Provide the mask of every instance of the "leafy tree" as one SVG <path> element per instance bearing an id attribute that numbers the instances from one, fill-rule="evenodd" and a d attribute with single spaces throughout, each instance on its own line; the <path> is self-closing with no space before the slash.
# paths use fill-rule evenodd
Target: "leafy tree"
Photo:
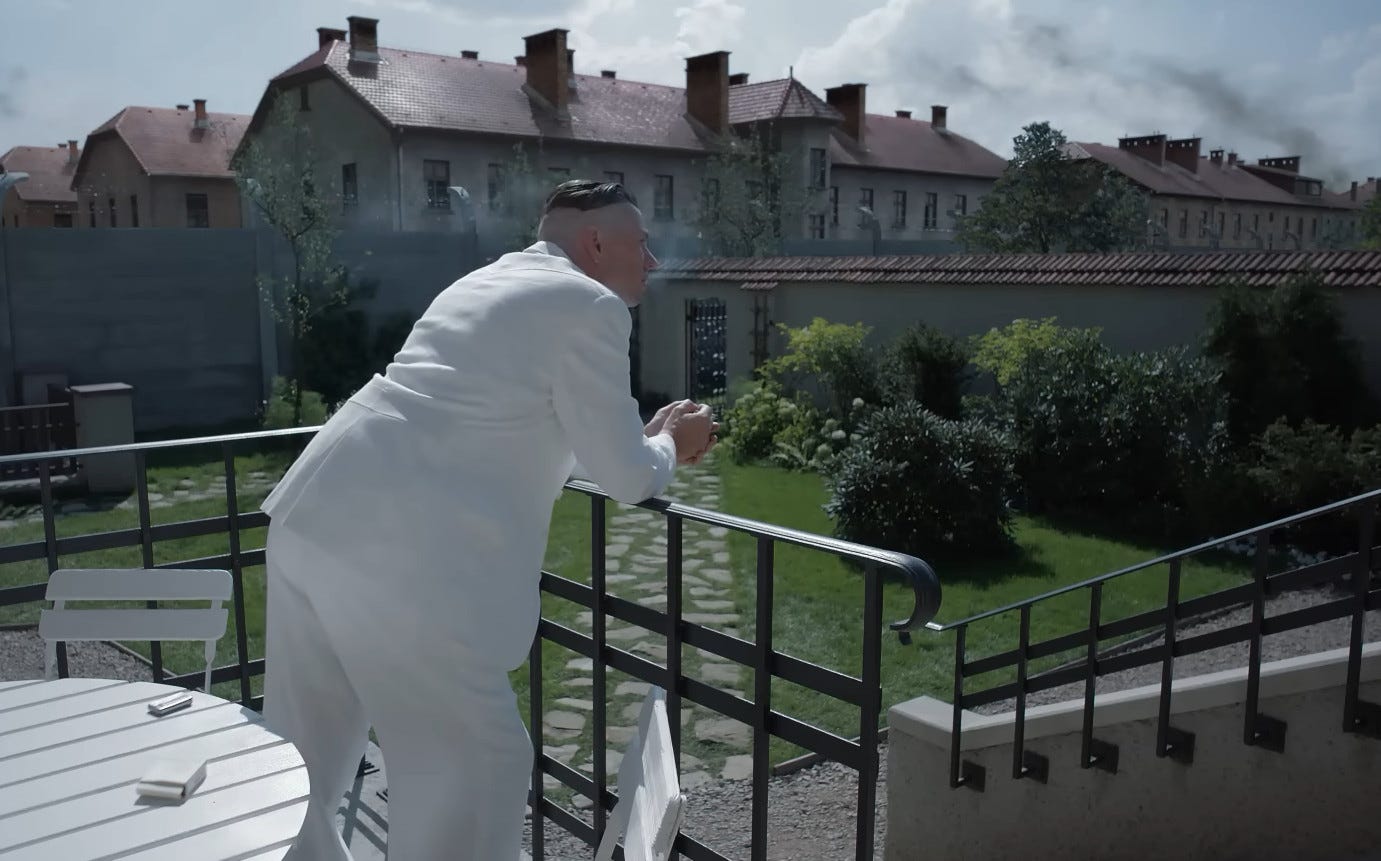
<path id="1" fill-rule="evenodd" d="M 1015 155 L 976 214 L 961 221 L 957 238 L 967 249 L 1010 253 L 1093 252 L 1135 249 L 1143 244 L 1149 199 L 1121 175 L 1092 160 L 1074 161 L 1066 156 L 1064 134 L 1043 121 L 1026 126 L 1014 140 Z"/>
<path id="2" fill-rule="evenodd" d="M 332 211 L 339 203 L 338 190 L 323 186 L 317 179 L 318 154 L 309 128 L 289 99 L 277 92 L 272 98 L 264 127 L 236 155 L 233 166 L 242 196 L 252 204 L 264 224 L 285 240 L 292 259 L 292 271 L 280 277 L 260 276 L 259 286 L 277 321 L 288 329 L 290 348 L 290 373 L 285 383 L 292 396 L 292 422 L 298 426 L 303 418 L 303 341 L 317 318 L 351 301 L 348 282 L 341 267 L 333 263 L 332 246 L 338 232 L 333 224 Z"/>
<path id="3" fill-rule="evenodd" d="M 792 226 L 800 224 L 807 213 L 822 210 L 823 190 L 808 187 L 800 158 L 782 148 L 779 133 L 769 125 L 745 136 L 731 135 L 724 137 L 713 154 L 707 159 L 700 186 L 696 224 L 708 253 L 733 257 L 768 256 L 781 253 L 782 240 L 794 234 Z"/>
<path id="4" fill-rule="evenodd" d="M 1369 249 L 1381 250 L 1381 186 L 1363 210 L 1360 219 L 1361 247 Z"/>

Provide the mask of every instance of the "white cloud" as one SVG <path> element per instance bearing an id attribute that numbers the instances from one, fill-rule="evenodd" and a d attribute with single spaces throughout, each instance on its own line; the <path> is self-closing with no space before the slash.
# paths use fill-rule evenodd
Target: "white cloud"
<path id="1" fill-rule="evenodd" d="M 860 10 L 829 42 L 801 48 L 796 59 L 796 74 L 817 90 L 849 81 L 867 82 L 869 111 L 886 114 L 898 107 L 924 111 L 929 104 L 947 104 L 951 128 L 1005 155 L 1023 125 L 1046 119 L 1074 140 L 1114 143 L 1119 136 L 1154 132 L 1203 137 L 1204 150 L 1222 145 L 1252 157 L 1298 153 L 1305 157 L 1305 169 L 1331 179 L 1358 167 L 1381 135 L 1376 102 L 1381 83 L 1381 52 L 1348 42 L 1350 86 L 1331 98 L 1318 92 L 1319 81 L 1302 82 L 1298 67 L 1265 66 L 1265 59 L 1238 60 L 1240 72 L 1220 58 L 1187 55 L 1172 45 L 1156 44 L 1154 56 L 1144 52 L 1127 36 L 1128 19 L 1099 10 L 1038 20 L 1027 17 L 1031 6 L 1004 0 L 977 0 L 965 4 L 928 0 L 877 0 L 872 9 Z M 1359 32 L 1358 41 L 1381 37 L 1381 24 Z"/>
<path id="2" fill-rule="evenodd" d="M 677 7 L 673 13 L 679 22 L 676 36 L 677 42 L 696 54 L 718 49 L 722 45 L 738 41 L 741 37 L 740 26 L 746 12 L 743 7 L 728 0 L 695 0 L 694 5 Z"/>
<path id="3" fill-rule="evenodd" d="M 700 0 L 678 5 L 643 1 L 637 7 L 635 15 L 626 14 L 634 11 L 634 0 L 580 0 L 567 17 L 570 31 L 569 42 L 582 64 L 592 61 L 602 68 L 617 69 L 622 77 L 657 82 L 676 83 L 680 81 L 680 59 L 713 50 L 728 49 L 742 39 L 741 24 L 747 11 L 744 6 L 729 0 Z"/>

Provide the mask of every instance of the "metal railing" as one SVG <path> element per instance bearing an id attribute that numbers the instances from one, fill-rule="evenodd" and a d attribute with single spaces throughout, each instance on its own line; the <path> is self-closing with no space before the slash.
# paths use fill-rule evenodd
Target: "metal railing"
<path id="1" fill-rule="evenodd" d="M 926 623 L 931 632 L 955 632 L 950 769 L 950 786 L 984 790 L 987 778 L 983 767 L 962 757 L 963 711 L 1013 699 L 1015 703 L 1012 778 L 1047 782 L 1050 760 L 1026 746 L 1024 736 L 1028 695 L 1065 685 L 1083 682 L 1083 707 L 1079 767 L 1117 772 L 1118 747 L 1094 736 L 1095 687 L 1098 677 L 1159 663 L 1161 668 L 1155 755 L 1187 765 L 1194 761 L 1195 737 L 1173 725 L 1171 707 L 1175 659 L 1242 642 L 1249 643 L 1247 690 L 1243 718 L 1243 743 L 1282 753 L 1287 725 L 1259 710 L 1263 638 L 1339 619 L 1350 619 L 1349 656 L 1341 729 L 1381 740 L 1381 705 L 1361 701 L 1359 693 L 1365 614 L 1381 606 L 1381 546 L 1376 546 L 1376 518 L 1381 489 L 1207 542 L 948 624 Z M 1272 542 L 1285 537 L 1286 529 L 1345 515 L 1356 525 L 1354 551 L 1271 573 Z M 1185 561 L 1245 540 L 1253 543 L 1252 581 L 1188 600 L 1180 597 Z M 1102 618 L 1103 591 L 1106 583 L 1166 565 L 1164 606 L 1110 622 Z M 1031 643 L 1031 610 L 1051 600 L 1086 592 L 1089 622 L 1082 629 Z M 1016 614 L 1017 647 L 973 660 L 967 654 L 966 637 L 973 624 Z M 1326 586 L 1347 590 L 1344 597 L 1267 617 L 1266 600 L 1283 593 Z M 1205 615 L 1250 607 L 1250 621 L 1184 638 L 1178 636 L 1180 624 Z M 978 675 L 1015 671 L 1016 680 L 977 690 L 966 690 L 966 681 Z M 1032 675 L 1029 664 L 1075 650 L 1084 650 L 1081 659 Z M 1099 654 L 1104 644 L 1115 644 L 1108 654 Z"/>
<path id="2" fill-rule="evenodd" d="M 56 475 L 69 475 L 77 470 L 77 457 L 65 456 L 63 450 L 75 449 L 76 433 L 72 402 L 68 401 L 34 405 L 28 405 L 0 408 L 0 456 L 42 453 L 47 454 L 50 473 Z M 6 458 L 0 461 L 0 481 L 23 480 L 38 477 L 38 460 Z"/>
<path id="3" fill-rule="evenodd" d="M 593 617 L 590 636 L 543 617 L 530 654 L 530 721 L 535 754 L 531 795 L 533 859 L 544 859 L 543 823 L 549 819 L 592 846 L 599 841 L 616 798 L 607 783 L 607 702 L 603 695 L 607 672 L 612 669 L 665 689 L 675 751 L 681 756 L 681 703 L 693 703 L 749 726 L 752 731 L 752 860 L 766 859 L 770 739 L 776 737 L 850 767 L 858 772 L 856 859 L 874 858 L 879 725 L 883 707 L 881 675 L 884 578 L 899 578 L 911 588 L 913 604 L 909 618 L 888 625 L 904 639 L 933 619 L 940 605 L 940 585 L 931 567 L 913 557 L 662 500 L 641 502 L 639 507 L 660 514 L 666 526 L 666 611 L 659 611 L 611 594 L 606 589 L 605 512 L 610 499 L 591 483 L 572 481 L 566 487 L 590 499 L 591 583 L 587 585 L 543 570 L 541 590 L 588 609 Z M 243 569 L 265 563 L 265 549 L 241 547 L 240 531 L 269 525 L 263 511 L 240 512 L 236 488 L 236 448 L 280 438 L 302 442 L 319 427 L 94 448 L 58 453 L 74 457 L 131 452 L 136 460 L 137 528 L 58 538 L 49 459 L 37 460 L 45 539 L 0 547 L 0 564 L 45 560 L 50 574 L 64 555 L 138 546 L 145 567 L 217 567 L 232 571 L 237 661 L 212 670 L 212 683 L 239 682 L 241 703 L 260 710 L 263 698 L 252 696 L 251 679 L 264 673 L 265 662 L 247 655 Z M 862 568 L 863 611 L 860 675 L 848 675 L 793 657 L 772 645 L 776 546 L 800 547 L 843 558 Z M 750 536 L 756 543 L 756 626 L 752 641 L 686 621 L 682 613 L 682 540 L 686 523 L 696 523 Z M 593 660 L 593 777 L 588 777 L 544 753 L 542 740 L 542 641 L 553 642 Z M 152 451 L 218 445 L 224 466 L 226 515 L 164 524 L 152 524 L 146 460 Z M 858 738 L 846 738 L 772 707 L 772 679 L 793 683 L 858 709 Z M 729 693 L 683 672 L 682 646 L 699 648 L 755 672 L 751 698 Z M 634 624 L 666 639 L 666 666 L 610 645 L 605 638 L 609 619 Z M 229 536 L 228 554 L 154 565 L 155 542 L 218 534 Z M 595 802 L 592 825 L 545 796 L 542 775 L 548 775 Z M 45 582 L 0 589 L 0 607 L 43 601 Z M 725 861 L 725 856 L 683 832 L 673 848 L 692 861 Z M 191 687 L 203 681 L 201 671 L 167 677 L 158 643 L 150 646 L 154 680 Z M 31 455 L 0 457 L 0 467 L 35 460 Z M 65 648 L 60 647 L 59 662 L 65 673 Z"/>

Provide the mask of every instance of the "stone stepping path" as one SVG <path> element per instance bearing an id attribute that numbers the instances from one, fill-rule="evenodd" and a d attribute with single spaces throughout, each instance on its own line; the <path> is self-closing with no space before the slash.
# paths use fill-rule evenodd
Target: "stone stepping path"
<path id="1" fill-rule="evenodd" d="M 615 505 L 606 536 L 607 584 L 612 593 L 658 609 L 666 608 L 666 542 L 664 518 L 651 512 Z M 742 619 L 734 598 L 727 529 L 686 522 L 682 543 L 683 619 L 737 636 Z M 694 705 L 686 705 L 682 714 L 682 739 L 700 755 L 682 751 L 682 787 L 690 790 L 718 779 L 743 780 L 751 778 L 751 728 Z M 544 738 L 561 761 L 592 774 L 593 768 L 589 731 L 588 693 L 593 687 L 593 664 L 589 658 L 573 658 L 564 665 L 571 675 L 562 682 L 567 692 L 550 702 L 544 716 Z M 608 743 L 605 765 L 611 777 L 616 775 L 620 752 L 613 747 L 629 741 L 649 685 L 612 670 L 608 671 Z M 751 683 L 751 671 L 695 648 L 685 647 L 682 658 L 684 673 L 739 697 Z M 681 469 L 666 496 L 700 508 L 718 508 L 721 484 L 710 463 L 697 468 Z M 664 665 L 668 653 L 663 636 L 611 618 L 605 633 L 610 644 Z M 588 630 L 593 621 L 588 610 L 577 616 L 577 623 Z M 574 750 L 574 734 L 580 734 L 578 753 Z"/>

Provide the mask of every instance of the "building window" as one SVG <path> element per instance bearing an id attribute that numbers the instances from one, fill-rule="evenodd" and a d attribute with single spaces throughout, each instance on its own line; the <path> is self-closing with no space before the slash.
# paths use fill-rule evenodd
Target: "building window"
<path id="1" fill-rule="evenodd" d="M 933 230 L 937 228 L 938 220 L 938 193 L 926 193 L 924 217 L 924 229 L 929 230 Z"/>
<path id="2" fill-rule="evenodd" d="M 859 206 L 872 212 L 874 200 L 873 189 L 869 188 L 860 188 Z M 860 212 L 859 227 L 867 227 L 869 223 L 868 219 L 868 215 Z"/>
<path id="3" fill-rule="evenodd" d="M 487 206 L 492 211 L 499 211 L 502 207 L 502 198 L 504 190 L 504 170 L 502 164 L 490 163 L 488 167 L 487 178 Z"/>
<path id="4" fill-rule="evenodd" d="M 303 85 L 298 88 L 299 96 L 299 111 L 308 111 L 311 109 L 310 104 L 309 91 L 308 86 Z"/>
<path id="5" fill-rule="evenodd" d="M 903 190 L 896 190 L 894 193 L 894 207 L 892 225 L 895 228 L 905 228 L 907 216 L 907 192 Z"/>
<path id="6" fill-rule="evenodd" d="M 1203 210 L 1201 213 L 1199 231 L 1200 239 L 1210 235 L 1210 214 L 1208 210 Z"/>
<path id="7" fill-rule="evenodd" d="M 620 171 L 605 171 L 604 174 L 607 182 L 616 183 L 620 185 L 624 185 L 624 173 Z"/>
<path id="8" fill-rule="evenodd" d="M 1304 220 L 1301 215 L 1297 220 L 1297 224 L 1296 235 L 1299 237 L 1303 237 L 1304 231 Z"/>
<path id="9" fill-rule="evenodd" d="M 674 214 L 674 194 L 673 177 L 669 175 L 655 175 L 654 207 L 654 220 L 665 221 L 673 220 Z"/>
<path id="10" fill-rule="evenodd" d="M 1160 226 L 1168 231 L 1168 218 L 1169 220 L 1168 208 L 1162 208 L 1159 221 Z"/>
<path id="11" fill-rule="evenodd" d="M 450 210 L 451 206 L 448 191 L 450 184 L 449 161 L 439 160 L 424 160 L 424 178 L 427 204 L 427 208 L 441 210 Z"/>
<path id="12" fill-rule="evenodd" d="M 351 207 L 358 204 L 357 166 L 355 162 L 342 165 L 342 198 L 344 206 Z"/>
<path id="13" fill-rule="evenodd" d="M 209 228 L 209 209 L 208 196 L 203 193 L 190 193 L 185 196 L 187 223 L 188 228 Z"/>
<path id="14" fill-rule="evenodd" d="M 74 226 L 72 213 L 55 213 L 54 218 L 54 226 L 58 228 L 71 228 Z"/>
<path id="15" fill-rule="evenodd" d="M 1260 215 L 1256 213 L 1253 217 L 1253 231 L 1259 233 L 1260 227 Z"/>
<path id="16" fill-rule="evenodd" d="M 1225 236 L 1226 218 L 1226 213 L 1222 212 L 1219 212 L 1217 222 L 1217 238 L 1221 239 Z"/>
<path id="17" fill-rule="evenodd" d="M 139 228 L 138 200 L 137 195 L 130 195 L 131 228 Z"/>
<path id="18" fill-rule="evenodd" d="M 1179 238 L 1187 238 L 1188 234 L 1188 220 L 1189 218 L 1187 209 L 1182 209 L 1180 215 L 1178 229 L 1178 234 Z"/>
<path id="19" fill-rule="evenodd" d="M 954 215 L 956 220 L 960 219 L 967 215 L 967 194 L 956 194 L 954 197 L 954 207 L 953 205 Z"/>
<path id="20" fill-rule="evenodd" d="M 108 197 L 108 210 L 109 226 L 115 229 L 118 225 L 116 202 L 115 197 Z"/>
<path id="21" fill-rule="evenodd" d="M 1240 239 L 1242 232 L 1242 217 L 1241 213 L 1236 213 L 1234 216 L 1234 220 L 1233 239 Z"/>
<path id="22" fill-rule="evenodd" d="M 831 216 L 830 217 L 830 223 L 834 226 L 838 226 L 839 222 L 839 190 L 838 186 L 832 186 L 829 190 L 828 198 Z"/>
<path id="23" fill-rule="evenodd" d="M 810 153 L 810 165 L 812 188 L 823 189 L 827 186 L 827 151 L 822 148 L 811 148 Z"/>
<path id="24" fill-rule="evenodd" d="M 94 229 L 97 225 L 96 208 L 96 197 L 91 197 L 88 204 L 89 227 Z"/>
<path id="25" fill-rule="evenodd" d="M 809 223 L 810 237 L 813 239 L 824 239 L 826 234 L 826 227 L 825 223 L 826 217 L 824 214 L 811 214 L 809 217 Z"/>
<path id="26" fill-rule="evenodd" d="M 719 222 L 720 198 L 720 179 L 711 177 L 705 180 L 704 191 L 704 205 L 708 213 L 710 222 L 715 223 Z"/>
<path id="27" fill-rule="evenodd" d="M 1318 234 L 1318 221 L 1317 217 L 1311 218 L 1310 236 L 1311 240 L 1317 238 Z"/>

